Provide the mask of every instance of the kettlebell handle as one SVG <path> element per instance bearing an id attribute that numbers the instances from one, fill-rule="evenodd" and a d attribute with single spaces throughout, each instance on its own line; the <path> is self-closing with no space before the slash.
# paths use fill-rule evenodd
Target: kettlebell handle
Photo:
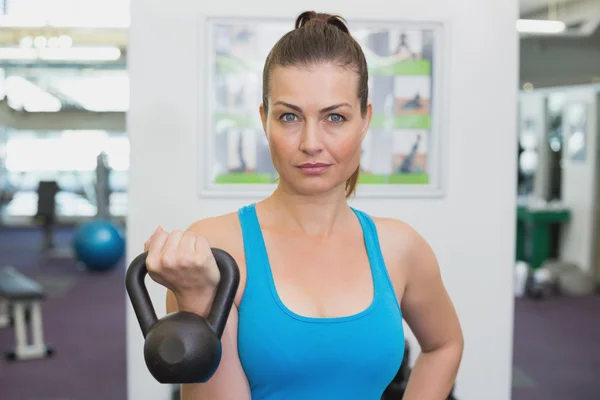
<path id="1" fill-rule="evenodd" d="M 216 248 L 211 248 L 220 272 L 220 280 L 217 286 L 214 300 L 207 319 L 219 339 L 221 338 L 239 285 L 240 277 L 239 269 L 233 257 L 223 250 Z M 126 274 L 126 288 L 143 335 L 145 339 L 152 327 L 158 320 L 145 284 L 145 278 L 147 274 L 146 260 L 148 253 L 144 252 L 137 256 L 131 263 Z"/>

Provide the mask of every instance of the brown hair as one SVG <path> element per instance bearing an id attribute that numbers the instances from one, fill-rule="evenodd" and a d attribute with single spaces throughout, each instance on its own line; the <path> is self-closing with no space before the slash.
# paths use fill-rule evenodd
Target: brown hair
<path id="1" fill-rule="evenodd" d="M 351 35 L 344 19 L 340 16 L 312 11 L 307 11 L 300 14 L 295 21 L 295 29 L 284 35 L 275 45 L 267 57 L 263 72 L 263 105 L 265 112 L 268 111 L 268 103 L 270 76 L 271 71 L 277 66 L 309 66 L 324 62 L 332 62 L 342 67 L 351 68 L 358 76 L 357 95 L 360 100 L 361 112 L 364 118 L 367 111 L 368 97 L 368 73 L 366 60 L 362 49 L 358 43 Z M 359 176 L 360 168 L 359 166 L 346 183 L 346 196 L 350 197 L 355 191 Z"/>

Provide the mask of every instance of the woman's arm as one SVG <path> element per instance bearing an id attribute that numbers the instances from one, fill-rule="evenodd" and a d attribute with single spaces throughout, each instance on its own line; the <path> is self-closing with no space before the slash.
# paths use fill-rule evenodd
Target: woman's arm
<path id="1" fill-rule="evenodd" d="M 181 388 L 181 400 L 250 400 L 251 396 L 248 382 L 238 354 L 238 310 L 235 303 L 231 310 L 221 339 L 222 347 L 222 355 L 220 363 L 215 373 L 208 382 L 197 384 L 184 384 Z M 235 242 L 236 235 L 231 233 L 239 229 L 236 213 L 204 219 L 196 222 L 187 229 L 207 238 L 211 246 L 228 250 L 233 257 L 237 259 L 244 256 L 234 251 L 240 244 Z M 179 298 L 171 291 L 167 289 L 166 304 L 167 313 L 182 311 L 194 312 L 199 315 L 206 317 L 212 305 L 215 290 L 210 293 L 199 293 L 193 298 Z M 240 266 L 240 273 L 243 277 L 245 273 Z"/>
<path id="2" fill-rule="evenodd" d="M 238 311 L 235 304 L 230 313 L 222 338 L 222 357 L 218 369 L 210 380 L 201 384 L 184 384 L 181 388 L 181 400 L 250 400 L 251 396 L 248 382 L 239 358 L 237 345 L 238 331 Z M 188 304 L 179 304 L 172 292 L 168 290 L 167 297 L 167 313 L 175 312 L 180 310 L 194 312 L 206 316 L 212 300 L 206 299 L 199 299 Z"/>
<path id="3" fill-rule="evenodd" d="M 454 383 L 462 356 L 463 348 L 463 335 L 457 314 L 443 284 L 437 260 L 430 246 L 419 234 L 411 230 L 409 246 L 405 247 L 405 260 L 407 268 L 406 284 L 401 303 L 404 318 L 415 335 L 422 350 L 412 370 L 403 400 L 445 400 L 450 392 Z"/>

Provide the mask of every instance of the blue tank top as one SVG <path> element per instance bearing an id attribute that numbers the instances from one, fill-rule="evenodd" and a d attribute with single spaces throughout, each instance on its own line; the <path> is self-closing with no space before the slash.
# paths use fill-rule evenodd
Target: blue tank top
<path id="1" fill-rule="evenodd" d="M 366 213 L 353 209 L 361 224 L 374 284 L 374 299 L 368 308 L 354 315 L 335 318 L 315 318 L 298 315 L 287 308 L 277 294 L 263 237 L 254 204 L 239 209 L 238 213 L 242 230 L 246 261 L 247 279 L 241 303 L 239 307 L 238 346 L 239 356 L 250 385 L 252 400 L 380 400 L 383 392 L 398 372 L 404 353 L 404 335 L 401 311 L 383 259 L 374 222 Z"/>

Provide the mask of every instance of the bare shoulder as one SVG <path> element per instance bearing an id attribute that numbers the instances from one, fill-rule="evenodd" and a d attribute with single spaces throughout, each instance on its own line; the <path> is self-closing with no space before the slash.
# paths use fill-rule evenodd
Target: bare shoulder
<path id="1" fill-rule="evenodd" d="M 417 230 L 407 223 L 399 219 L 382 217 L 371 217 L 375 223 L 378 233 L 379 239 L 382 245 L 388 245 L 393 247 L 397 253 L 403 256 L 412 256 L 416 253 L 418 253 L 428 246 L 427 242 Z"/>
<path id="2" fill-rule="evenodd" d="M 395 218 L 383 217 L 371 216 L 376 225 L 377 229 L 380 236 L 399 235 L 406 236 L 407 238 L 411 238 L 418 234 L 415 229 L 407 223 L 401 220 Z"/>
<path id="3" fill-rule="evenodd" d="M 425 239 L 417 230 L 407 223 L 398 219 L 393 218 L 371 217 L 375 223 L 378 233 L 380 244 L 386 265 L 394 284 L 404 288 L 415 274 L 430 273 L 436 274 L 438 267 L 437 260 L 433 250 L 429 244 Z"/>
<path id="4" fill-rule="evenodd" d="M 237 211 L 225 214 L 198 220 L 187 229 L 199 235 L 206 237 L 211 245 L 217 247 L 234 247 L 241 240 L 241 228 L 240 226 Z"/>

